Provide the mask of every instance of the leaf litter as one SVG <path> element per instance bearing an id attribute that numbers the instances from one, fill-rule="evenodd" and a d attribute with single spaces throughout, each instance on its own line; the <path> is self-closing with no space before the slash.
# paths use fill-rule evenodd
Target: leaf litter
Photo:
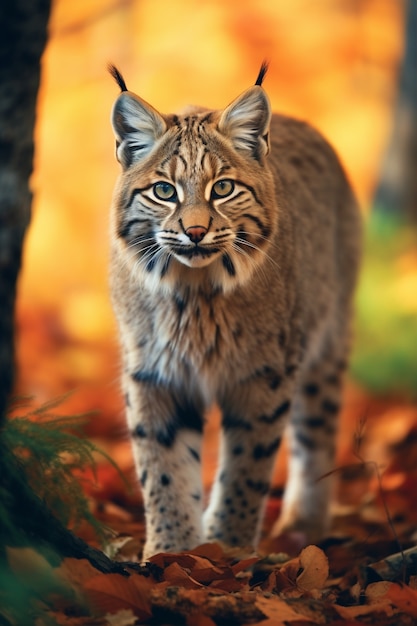
<path id="1" fill-rule="evenodd" d="M 295 557 L 271 554 L 266 557 L 230 550 L 225 546 L 215 543 L 203 545 L 189 552 L 176 554 L 161 553 L 154 556 L 146 564 L 125 563 L 130 576 L 98 573 L 86 560 L 65 559 L 57 569 L 49 566 L 45 560 L 32 555 L 28 572 L 35 579 L 37 566 L 47 581 L 56 581 L 45 597 L 43 615 L 33 622 L 36 626 L 54 624 L 61 626 L 128 626 L 142 624 L 183 624 L 187 626 L 215 626 L 246 624 L 265 626 L 311 626 L 315 624 L 327 624 L 333 626 L 350 626 L 377 622 L 379 626 L 417 624 L 417 591 L 416 576 L 409 585 L 398 582 L 381 581 L 365 584 L 360 570 L 346 572 L 344 576 L 332 578 L 328 558 L 323 550 L 316 546 L 308 546 Z M 24 569 L 28 558 L 27 550 L 20 555 L 16 547 L 10 552 L 9 559 L 15 572 Z"/>
<path id="2" fill-rule="evenodd" d="M 343 459 L 338 474 L 339 490 L 332 531 L 319 546 L 308 546 L 300 551 L 294 538 L 272 539 L 268 534 L 279 511 L 282 492 L 278 490 L 272 493 L 268 503 L 263 538 L 258 552 L 211 543 L 180 554 L 159 553 L 147 563 L 140 563 L 144 534 L 142 503 L 138 501 L 136 508 L 117 503 L 109 497 L 101 504 L 89 493 L 91 511 L 114 532 L 105 550 L 112 559 L 121 561 L 128 575 L 99 572 L 85 559 L 65 558 L 57 568 L 38 555 L 36 547 L 11 547 L 6 549 L 6 558 L 11 574 L 22 587 L 31 589 L 30 599 L 27 603 L 31 618 L 25 623 L 16 619 L 8 610 L 0 590 L 0 623 L 9 626 L 91 626 L 175 625 L 194 626 L 220 626 L 244 624 L 267 626 L 310 626 L 317 624 L 336 626 L 356 626 L 364 624 L 383 626 L 414 626 L 417 622 L 417 552 L 415 534 L 417 515 L 415 498 L 416 470 L 410 461 L 415 445 L 415 426 L 411 419 L 401 439 L 390 427 L 390 416 L 384 417 L 386 443 L 378 457 L 384 459 L 383 466 L 364 461 L 366 451 L 361 450 L 361 457 Z M 375 449 L 371 419 L 367 435 Z M 384 429 L 380 419 L 375 429 Z"/>

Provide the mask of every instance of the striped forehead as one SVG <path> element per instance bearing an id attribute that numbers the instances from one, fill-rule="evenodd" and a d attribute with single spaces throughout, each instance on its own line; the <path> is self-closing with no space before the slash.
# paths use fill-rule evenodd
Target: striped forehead
<path id="1" fill-rule="evenodd" d="M 210 134 L 213 138 L 213 134 L 210 131 L 209 124 L 206 117 L 198 116 L 188 116 L 181 118 L 174 118 L 176 130 L 175 145 L 171 154 L 161 165 L 168 165 L 172 177 L 188 180 L 203 176 L 210 178 L 220 170 L 226 166 L 217 154 L 217 151 L 210 150 L 209 146 L 210 142 Z"/>

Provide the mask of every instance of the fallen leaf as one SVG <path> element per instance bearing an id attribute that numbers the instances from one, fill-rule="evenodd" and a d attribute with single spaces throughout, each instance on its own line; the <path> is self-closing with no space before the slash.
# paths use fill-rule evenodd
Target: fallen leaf
<path id="1" fill-rule="evenodd" d="M 97 569 L 86 559 L 78 559 L 68 557 L 64 559 L 59 567 L 55 569 L 55 575 L 58 577 L 62 577 L 72 585 L 80 589 L 81 589 L 86 581 L 97 576 Z"/>
<path id="2" fill-rule="evenodd" d="M 153 556 L 149 559 L 149 562 L 154 564 L 163 569 L 164 569 L 174 562 L 178 564 L 182 567 L 191 569 L 194 565 L 195 561 L 194 557 L 189 554 L 177 553 L 165 553 L 161 552 Z"/>
<path id="3" fill-rule="evenodd" d="M 253 565 L 255 563 L 259 561 L 259 557 L 252 557 L 250 558 L 244 559 L 239 561 L 233 565 L 231 567 L 232 571 L 235 576 L 239 573 L 247 569 Z"/>
<path id="4" fill-rule="evenodd" d="M 417 591 L 406 585 L 385 581 L 381 581 L 367 585 L 366 592 L 366 598 L 370 605 L 379 607 L 389 604 L 399 611 L 411 616 L 417 618 Z"/>
<path id="5" fill-rule="evenodd" d="M 217 563 L 224 561 L 221 559 L 216 559 L 218 560 L 211 559 L 197 555 L 193 555 L 187 554 L 188 557 L 192 556 L 193 562 L 191 566 L 192 570 L 204 570 L 213 567 Z"/>
<path id="6" fill-rule="evenodd" d="M 216 543 L 206 543 L 202 544 L 196 548 L 187 552 L 189 554 L 207 558 L 213 561 L 217 562 L 223 559 L 225 556 L 224 552 L 220 544 Z"/>
<path id="7" fill-rule="evenodd" d="M 274 570 L 268 577 L 267 581 L 262 585 L 262 590 L 276 593 L 280 593 L 285 591 L 289 589 L 295 589 L 295 578 L 293 579 L 288 575 L 286 571 L 282 572 L 281 570 Z"/>
<path id="8" fill-rule="evenodd" d="M 387 599 L 387 593 L 391 584 L 390 582 L 386 581 L 381 581 L 369 584 L 366 588 L 366 598 L 368 604 L 378 604 L 383 601 Z"/>
<path id="9" fill-rule="evenodd" d="M 173 562 L 165 569 L 164 573 L 164 577 L 166 585 L 173 586 L 179 586 L 183 587 L 187 589 L 197 589 L 202 587 L 203 585 L 195 580 L 184 568 L 179 565 L 179 563 Z"/>
<path id="10" fill-rule="evenodd" d="M 394 612 L 391 605 L 388 600 L 384 602 L 379 603 L 377 609 L 375 605 L 346 606 L 342 606 L 335 604 L 333 606 L 335 610 L 343 619 L 347 620 L 351 620 L 357 617 L 378 613 L 382 613 L 388 616 L 392 616 Z"/>
<path id="11" fill-rule="evenodd" d="M 193 576 L 200 582 L 204 584 L 209 584 L 214 581 L 227 579 L 234 578 L 231 568 L 226 567 L 211 566 L 213 567 L 202 569 L 198 569 L 192 570 Z"/>
<path id="12" fill-rule="evenodd" d="M 311 623 L 310 620 L 301 615 L 291 608 L 286 602 L 275 596 L 266 597 L 260 594 L 255 601 L 255 605 L 265 616 L 268 620 L 260 622 L 260 626 L 285 626 L 295 621 Z"/>
<path id="13" fill-rule="evenodd" d="M 118 574 L 101 574 L 87 581 L 85 585 L 85 589 L 87 596 L 93 607 L 99 614 L 110 613 L 115 613 L 123 609 L 130 609 L 138 617 L 142 619 L 148 618 L 152 615 L 149 597 L 150 590 L 154 587 L 155 583 L 149 579 L 142 576 L 133 575 L 128 578 L 123 577 Z"/>
<path id="14" fill-rule="evenodd" d="M 277 593 L 296 588 L 296 579 L 300 569 L 300 565 L 299 556 L 288 561 L 281 566 L 274 568 L 268 577 L 268 579 L 263 583 L 262 588 L 265 591 L 269 591 Z"/>
<path id="15" fill-rule="evenodd" d="M 234 578 L 228 579 L 214 580 L 209 586 L 209 590 L 220 590 L 225 592 L 230 593 L 238 591 L 242 588 L 242 582 L 240 582 Z"/>
<path id="16" fill-rule="evenodd" d="M 309 545 L 300 553 L 299 560 L 302 572 L 297 575 L 296 580 L 296 584 L 299 589 L 303 591 L 310 591 L 314 589 L 322 589 L 329 575 L 329 570 L 328 559 L 321 549 L 314 545 Z"/>

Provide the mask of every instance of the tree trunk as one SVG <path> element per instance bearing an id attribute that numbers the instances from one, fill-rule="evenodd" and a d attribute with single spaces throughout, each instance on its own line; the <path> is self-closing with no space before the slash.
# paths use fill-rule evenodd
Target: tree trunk
<path id="1" fill-rule="evenodd" d="M 23 237 L 29 222 L 32 196 L 29 186 L 29 179 L 32 172 L 34 147 L 33 136 L 36 113 L 36 103 L 40 77 L 40 62 L 47 38 L 47 26 L 50 8 L 50 0 L 2 0 L 0 7 L 1 34 L 0 39 L 0 427 L 4 423 L 7 404 L 14 378 L 14 314 L 17 276 L 20 268 Z"/>
<path id="2" fill-rule="evenodd" d="M 5 563 L 4 545 L 14 545 L 13 538 L 17 536 L 23 545 L 27 542 L 50 553 L 51 548 L 58 557 L 67 556 L 89 559 L 94 566 L 102 571 L 126 573 L 122 565 L 111 561 L 101 552 L 92 548 L 65 528 L 46 507 L 45 503 L 31 490 L 26 477 L 12 451 L 2 439 L 2 428 L 6 421 L 6 409 L 14 378 L 14 318 L 16 283 L 21 263 L 23 238 L 29 222 L 32 196 L 29 185 L 29 180 L 33 170 L 34 134 L 37 95 L 39 86 L 41 58 L 47 39 L 47 29 L 51 0 L 1 0 L 0 5 L 0 247 L 0 496 L 3 501 L 2 515 L 7 519 L 0 518 L 0 566 Z"/>
<path id="3" fill-rule="evenodd" d="M 376 191 L 374 203 L 376 210 L 381 209 L 386 212 L 395 214 L 417 225 L 417 186 L 416 182 L 417 162 L 417 0 L 408 0 L 405 18 L 405 49 L 399 79 L 399 90 L 394 112 L 392 136 L 383 162 L 380 182 Z"/>

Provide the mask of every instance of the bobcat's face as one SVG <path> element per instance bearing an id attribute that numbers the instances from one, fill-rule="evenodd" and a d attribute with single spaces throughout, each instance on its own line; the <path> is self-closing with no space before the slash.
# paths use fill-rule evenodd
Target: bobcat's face
<path id="1" fill-rule="evenodd" d="M 222 112 L 195 111 L 185 116 L 162 116 L 143 101 L 129 92 L 122 92 L 114 107 L 113 122 L 117 140 L 117 156 L 124 169 L 115 196 L 115 227 L 118 244 L 131 268 L 131 273 L 152 288 L 174 288 L 177 283 L 194 284 L 209 283 L 212 287 L 227 290 L 245 282 L 262 263 L 269 247 L 271 233 L 277 224 L 272 177 L 264 162 L 268 149 L 269 104 L 261 87 L 252 87 Z"/>

